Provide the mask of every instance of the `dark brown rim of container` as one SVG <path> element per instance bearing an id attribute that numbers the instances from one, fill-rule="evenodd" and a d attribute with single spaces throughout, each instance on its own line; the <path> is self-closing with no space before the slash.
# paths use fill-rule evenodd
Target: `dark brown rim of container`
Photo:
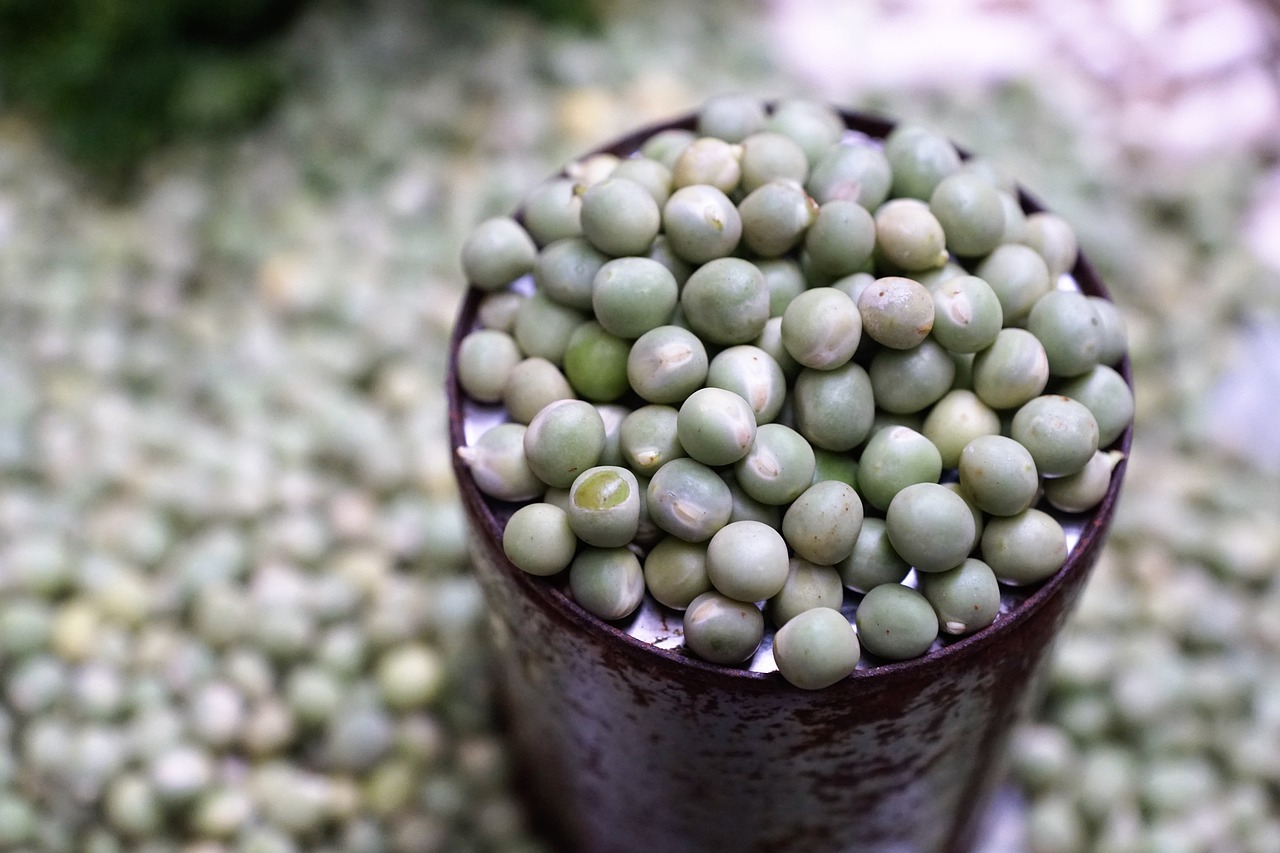
<path id="1" fill-rule="evenodd" d="M 882 683 L 903 676 L 928 679 L 931 673 L 977 654 L 981 655 L 1032 616 L 1076 574 L 1088 572 L 1096 561 L 1115 511 L 1132 442 L 1132 421 L 1112 447 L 1125 454 L 1113 470 L 1109 488 L 1099 505 L 1084 515 L 1079 537 L 1062 568 L 993 624 L 919 657 L 857 670 L 841 683 L 855 682 L 860 690 L 874 690 Z M 703 673 L 707 681 L 721 681 L 743 691 L 793 689 L 777 672 L 760 672 L 708 663 L 682 651 L 656 647 L 583 610 L 560 586 L 522 571 L 504 559 L 501 569 L 522 594 L 543 602 L 547 611 L 554 614 L 565 630 L 591 632 L 613 637 L 619 657 L 646 667 L 672 666 Z M 446 383 L 451 445 L 461 496 L 473 519 L 481 520 L 474 534 L 500 542 L 504 525 L 494 507 L 506 506 L 506 516 L 517 506 L 488 498 L 480 492 L 455 451 L 466 444 L 464 399 L 456 375 L 456 355 L 463 336 L 474 328 L 480 302 L 486 293 L 469 287 L 451 335 Z M 697 116 L 689 113 L 673 120 L 649 125 L 582 156 L 609 154 L 624 157 L 636 152 L 645 140 L 663 130 L 695 128 Z M 882 117 L 849 110 L 837 110 L 849 130 L 880 140 L 894 128 L 894 122 Z M 1110 295 L 1087 257 L 1081 252 L 1071 272 L 1083 293 L 1110 300 Z M 1019 186 L 1019 202 L 1028 214 L 1048 209 Z M 1116 368 L 1132 390 L 1131 364 L 1127 354 Z"/>

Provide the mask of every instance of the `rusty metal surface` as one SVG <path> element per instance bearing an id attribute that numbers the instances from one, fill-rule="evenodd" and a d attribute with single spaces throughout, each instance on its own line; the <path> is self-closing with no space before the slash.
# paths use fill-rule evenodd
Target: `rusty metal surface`
<path id="1" fill-rule="evenodd" d="M 1043 663 L 1099 554 L 1122 481 L 1124 462 L 1117 467 L 1106 499 L 1079 524 L 1077 540 L 1062 571 L 1027 594 L 992 626 L 914 660 L 868 668 L 821 692 L 791 687 L 779 674 L 709 665 L 673 648 L 658 648 L 582 611 L 560 586 L 515 570 L 501 552 L 501 526 L 512 508 L 484 497 L 456 461 L 462 496 L 473 527 L 473 562 L 489 604 L 508 724 L 520 755 L 524 785 L 536 812 L 563 849 L 591 853 L 646 851 L 966 851 L 976 843 L 988 800 L 1001 778 L 1003 748 L 1014 724 L 1024 713 Z M 465 408 L 451 368 L 448 384 L 451 436 L 455 447 L 466 440 Z M 854 131 L 882 137 L 892 125 L 880 119 L 846 113 L 846 121 Z M 1105 289 L 1084 257 L 1073 272 L 1083 292 L 1105 296 Z M 471 291 L 459 316 L 451 351 L 474 321 L 480 294 Z M 626 154 L 656 128 L 648 128 L 603 150 Z M 1120 443 L 1127 452 L 1132 431 L 1127 430 Z M 1023 197 L 1024 207 L 1040 209 L 1034 199 Z M 690 118 L 664 126 L 689 126 Z"/>

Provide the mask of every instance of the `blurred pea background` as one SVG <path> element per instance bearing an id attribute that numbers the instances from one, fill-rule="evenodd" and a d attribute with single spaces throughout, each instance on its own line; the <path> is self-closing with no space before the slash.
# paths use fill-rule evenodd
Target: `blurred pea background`
<path id="1" fill-rule="evenodd" d="M 1055 656 L 1041 705 L 1015 739 L 1010 763 L 1020 801 L 998 851 L 1280 851 L 1280 347 L 1280 12 L 1263 0 L 920 2 L 516 0 L 243 0 L 233 3 L 0 0 L 0 849 L 32 851 L 354 851 L 537 851 L 494 711 L 478 590 L 466 571 L 465 528 L 450 470 L 442 389 L 446 338 L 463 288 L 456 258 L 462 236 L 484 216 L 509 211 L 523 193 L 578 152 L 724 91 L 808 96 L 922 122 L 993 159 L 1073 224 L 1129 321 L 1139 412 L 1126 494 L 1107 552 Z"/>

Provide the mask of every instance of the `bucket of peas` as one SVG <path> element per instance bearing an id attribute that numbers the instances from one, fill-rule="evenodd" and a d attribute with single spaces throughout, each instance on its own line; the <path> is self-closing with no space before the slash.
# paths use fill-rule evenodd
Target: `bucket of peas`
<path id="1" fill-rule="evenodd" d="M 984 833 L 1008 735 L 1033 697 L 1037 674 L 1100 552 L 1119 492 L 1135 413 L 1123 319 L 1065 222 L 986 162 L 928 128 L 806 101 L 719 95 L 691 114 L 602 146 L 530 190 L 516 212 L 477 224 L 460 258 L 469 289 L 452 338 L 448 390 L 456 469 L 473 532 L 474 563 L 489 605 L 504 705 L 532 806 L 563 849 L 589 851 L 972 850 Z"/>

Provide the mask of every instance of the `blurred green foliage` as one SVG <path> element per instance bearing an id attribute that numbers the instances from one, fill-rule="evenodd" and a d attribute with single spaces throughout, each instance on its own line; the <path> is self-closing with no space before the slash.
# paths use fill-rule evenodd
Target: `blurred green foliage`
<path id="1" fill-rule="evenodd" d="M 287 28 L 309 0 L 64 0 L 0 0 L 0 108 L 28 113 L 44 123 L 54 143 L 65 155 L 111 185 L 124 181 L 141 156 L 181 134 L 220 132 L 242 127 L 268 110 L 283 85 L 283 72 L 270 50 L 272 40 Z"/>

